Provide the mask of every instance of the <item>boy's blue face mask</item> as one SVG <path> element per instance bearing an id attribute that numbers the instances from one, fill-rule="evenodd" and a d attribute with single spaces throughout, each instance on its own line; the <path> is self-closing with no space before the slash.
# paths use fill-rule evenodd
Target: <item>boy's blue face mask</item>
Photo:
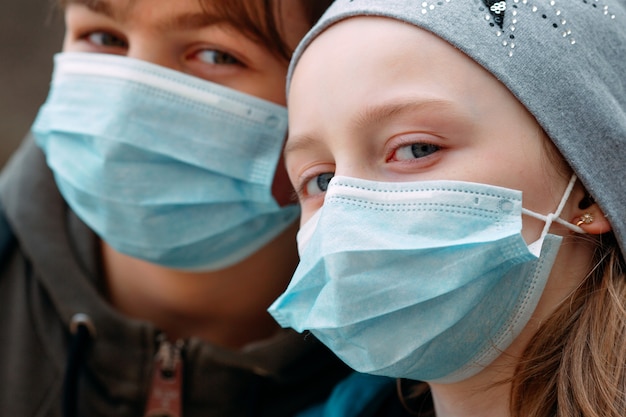
<path id="1" fill-rule="evenodd" d="M 131 256 L 171 268 L 190 270 L 216 270 L 235 264 L 257 251 L 293 223 L 300 213 L 296 206 L 280 207 L 272 196 L 271 187 L 286 133 L 287 115 L 284 107 L 172 70 L 125 57 L 82 53 L 57 54 L 51 91 L 32 128 L 37 142 L 45 153 L 62 195 L 79 217 L 116 250 Z"/>
<path id="2" fill-rule="evenodd" d="M 427 381 L 454 382 L 471 376 L 493 361 L 524 328 L 536 306 L 544 287 L 560 245 L 561 238 L 546 233 L 553 220 L 570 226 L 577 231 L 582 231 L 558 217 L 575 181 L 573 176 L 556 213 L 545 216 L 522 209 L 521 191 L 482 184 L 456 181 L 437 181 L 386 183 L 334 176 L 327 190 L 323 207 L 299 230 L 298 239 L 301 261 L 287 290 L 274 302 L 269 311 L 283 327 L 292 327 L 298 331 L 309 330 L 350 366 L 360 372 Z M 540 239 L 528 247 L 521 234 L 522 213 L 545 220 L 546 225 Z"/>

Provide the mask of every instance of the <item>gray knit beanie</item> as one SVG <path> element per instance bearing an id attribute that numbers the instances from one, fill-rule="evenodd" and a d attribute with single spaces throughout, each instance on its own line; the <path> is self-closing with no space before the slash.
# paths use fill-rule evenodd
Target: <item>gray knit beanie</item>
<path id="1" fill-rule="evenodd" d="M 626 70 L 626 0 L 336 0 L 296 49 L 289 71 L 288 81 L 300 56 L 313 39 L 332 24 L 352 16 L 384 16 L 410 23 L 432 32 L 455 46 L 496 76 L 530 111 L 560 151 L 610 221 L 623 253 L 626 258 Z"/>

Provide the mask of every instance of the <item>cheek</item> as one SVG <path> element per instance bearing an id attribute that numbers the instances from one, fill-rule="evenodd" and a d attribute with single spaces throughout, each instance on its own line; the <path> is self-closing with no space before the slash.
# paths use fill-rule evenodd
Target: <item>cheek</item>
<path id="1" fill-rule="evenodd" d="M 558 173 L 553 170 L 548 164 L 535 168 L 535 175 L 531 176 L 522 187 L 523 207 L 541 215 L 547 215 L 556 211 L 569 182 L 569 178 L 564 178 Z M 544 221 L 528 216 L 523 216 L 523 226 L 522 233 L 527 242 L 531 242 L 538 238 L 545 225 Z M 557 224 L 553 222 L 549 232 L 559 234 L 566 233 L 566 229 L 561 230 Z M 566 211 L 561 213 L 559 217 L 567 219 L 568 208 L 571 204 L 571 196 L 565 204 Z"/>
<path id="2" fill-rule="evenodd" d="M 257 90 L 255 95 L 269 101 L 282 106 L 286 106 L 286 96 L 284 86 L 284 77 L 267 77 L 261 84 L 261 88 Z"/>
<path id="3" fill-rule="evenodd" d="M 251 69 L 247 74 L 246 79 L 238 78 L 235 84 L 231 85 L 230 87 L 240 91 L 277 104 L 282 106 L 286 106 L 285 82 L 287 74 L 287 63 L 280 61 L 276 58 L 271 57 L 262 61 L 257 65 L 262 66 L 262 70 Z"/>
<path id="4" fill-rule="evenodd" d="M 272 194 L 280 206 L 284 206 L 295 203 L 293 196 L 295 195 L 285 167 L 282 155 L 278 162 L 278 163 L 272 187 Z"/>

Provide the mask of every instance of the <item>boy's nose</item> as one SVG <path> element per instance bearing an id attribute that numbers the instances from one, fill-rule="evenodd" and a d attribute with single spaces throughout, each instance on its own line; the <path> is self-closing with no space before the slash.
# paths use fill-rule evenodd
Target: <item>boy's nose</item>
<path id="1" fill-rule="evenodd" d="M 155 39 L 136 38 L 134 39 L 129 39 L 129 47 L 127 53 L 128 57 L 141 60 L 179 71 L 183 71 L 182 57 L 165 48 L 165 43 L 160 42 Z"/>

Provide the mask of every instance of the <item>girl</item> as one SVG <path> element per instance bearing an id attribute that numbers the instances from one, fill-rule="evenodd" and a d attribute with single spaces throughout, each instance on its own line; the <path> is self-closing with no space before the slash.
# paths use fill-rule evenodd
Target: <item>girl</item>
<path id="1" fill-rule="evenodd" d="M 623 163 L 626 159 L 626 4 L 615 0 L 553 1 L 528 0 L 486 1 L 338 0 L 301 44 L 293 59 L 289 91 L 290 131 L 285 153 L 288 172 L 302 207 L 302 225 L 298 238 L 301 261 L 289 287 L 269 310 L 282 325 L 311 331 L 356 371 L 398 378 L 401 398 L 413 415 L 518 417 L 539 416 L 622 416 L 626 414 L 626 207 L 624 203 Z M 395 415 L 384 406 L 379 415 Z"/>

